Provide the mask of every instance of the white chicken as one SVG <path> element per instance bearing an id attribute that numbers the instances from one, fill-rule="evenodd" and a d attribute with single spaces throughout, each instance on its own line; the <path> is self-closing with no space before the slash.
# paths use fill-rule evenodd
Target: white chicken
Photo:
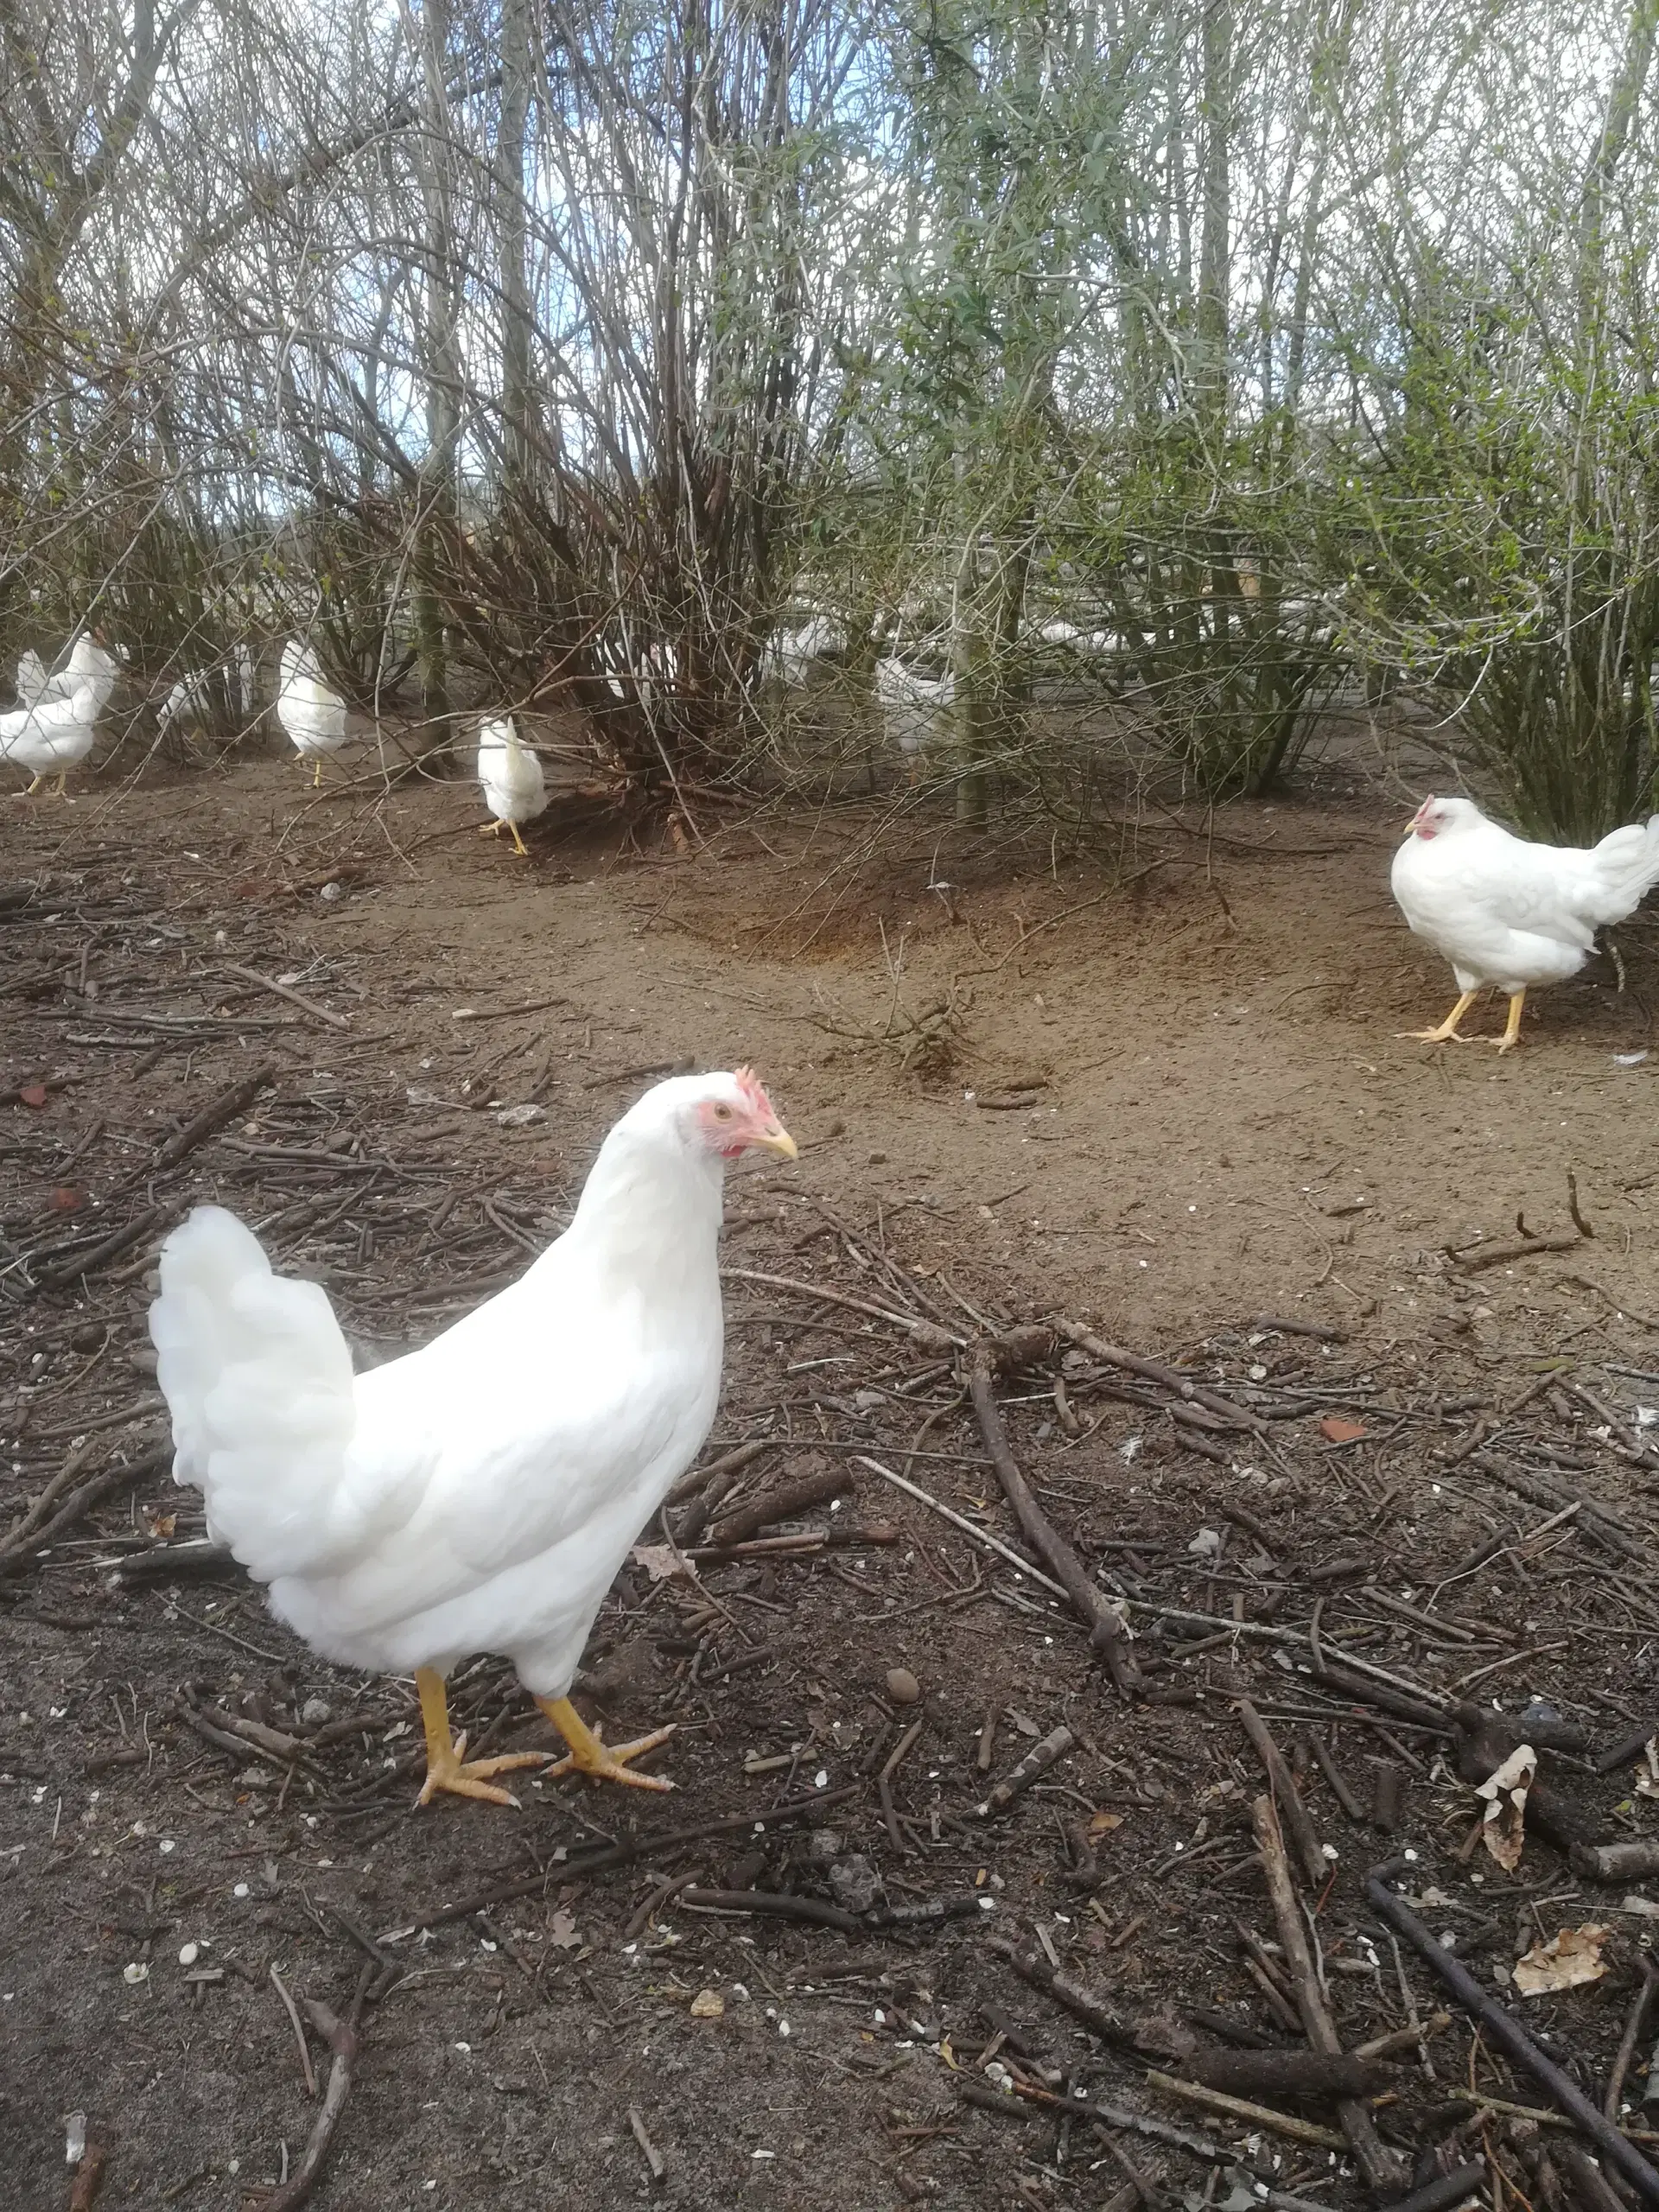
<path id="1" fill-rule="evenodd" d="M 55 774 L 57 796 L 67 798 L 66 781 L 68 770 L 91 753 L 99 702 L 96 686 L 88 679 L 67 696 L 49 696 L 0 716 L 0 760 L 30 771 L 33 778 L 24 796 L 32 796 L 47 777 Z"/>
<path id="2" fill-rule="evenodd" d="M 543 813 L 549 803 L 543 769 L 537 753 L 520 741 L 513 718 L 510 715 L 480 724 L 477 753 L 477 774 L 493 820 L 480 830 L 482 835 L 499 836 L 503 828 L 511 830 L 516 853 L 528 858 L 518 825 Z"/>
<path id="3" fill-rule="evenodd" d="M 1520 840 L 1490 820 L 1466 798 L 1429 797 L 1419 809 L 1391 865 L 1392 892 L 1411 930 L 1431 943 L 1452 964 L 1461 996 L 1439 1027 L 1406 1034 L 1435 1044 L 1459 1038 L 1459 1025 L 1483 987 L 1496 983 L 1510 995 L 1508 1022 L 1497 1049 L 1505 1052 L 1517 1043 L 1527 988 L 1572 976 L 1592 951 L 1596 929 L 1626 918 L 1659 878 L 1659 817 L 1615 830 L 1592 849 L 1562 848 Z"/>
<path id="4" fill-rule="evenodd" d="M 810 617 L 804 624 L 777 634 L 767 645 L 764 663 L 765 673 L 792 689 L 807 683 L 815 664 L 843 654 L 847 649 L 845 632 L 832 619 L 821 614 Z"/>
<path id="5" fill-rule="evenodd" d="M 948 671 L 941 677 L 929 677 L 893 656 L 877 660 L 874 671 L 874 689 L 890 741 L 914 767 L 926 751 L 948 746 L 952 734 L 956 684 L 954 673 Z"/>
<path id="6" fill-rule="evenodd" d="M 257 665 L 252 650 L 244 642 L 216 663 L 186 674 L 170 688 L 156 713 L 157 731 L 164 731 L 176 722 L 181 727 L 213 724 L 226 709 L 244 727 L 252 721 L 257 703 Z"/>
<path id="7" fill-rule="evenodd" d="M 297 638 L 286 641 L 280 658 L 276 709 L 278 719 L 302 761 L 308 757 L 314 763 L 314 788 L 321 785 L 321 758 L 337 753 L 346 741 L 347 702 L 323 681 L 321 670 L 310 648 Z"/>
<path id="8" fill-rule="evenodd" d="M 20 657 L 16 680 L 19 705 L 30 706 L 71 698 L 86 684 L 93 690 L 93 718 L 105 708 L 119 673 L 123 657 L 109 645 L 105 632 L 96 628 L 76 634 L 63 668 L 48 677 L 38 653 L 29 648 Z"/>
<path id="9" fill-rule="evenodd" d="M 517 1281 L 423 1349 L 354 1377 L 348 1350 L 321 1287 L 275 1275 L 254 1235 L 223 1209 L 200 1206 L 164 1243 L 150 1327 L 174 1430 L 175 1480 L 203 1491 L 210 1529 L 268 1589 L 270 1608 L 323 1656 L 352 1666 L 415 1673 L 428 1751 L 423 1804 L 439 1790 L 512 1804 L 490 1777 L 549 1756 L 525 1752 L 469 1763 L 448 1728 L 444 1674 L 471 1651 L 503 1651 L 569 1749 L 553 1773 L 574 1771 L 661 1789 L 668 1783 L 629 1770 L 669 1729 L 613 1749 L 584 1723 L 567 1696 L 591 1623 L 632 1542 L 704 1440 L 715 1411 L 723 1357 L 717 1250 L 726 1166 L 753 1147 L 791 1159 L 797 1149 L 750 1070 L 669 1079 L 649 1090 L 611 1129 L 588 1175 L 571 1225 Z"/>

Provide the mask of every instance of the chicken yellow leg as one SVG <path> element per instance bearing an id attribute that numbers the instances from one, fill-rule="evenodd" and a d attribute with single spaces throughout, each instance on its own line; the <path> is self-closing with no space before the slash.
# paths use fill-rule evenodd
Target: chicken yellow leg
<path id="1" fill-rule="evenodd" d="M 1496 1041 L 1496 1048 L 1501 1053 L 1511 1049 L 1520 1042 L 1520 1030 L 1526 991 L 1524 988 L 1510 995 L 1506 1027 L 1501 1038 Z"/>
<path id="2" fill-rule="evenodd" d="M 511 829 L 515 849 L 518 855 L 523 857 L 529 857 L 528 849 L 523 842 L 517 823 L 513 822 L 508 825 Z"/>
<path id="3" fill-rule="evenodd" d="M 314 770 L 313 788 L 316 789 L 321 787 L 322 780 L 321 755 L 316 755 L 314 760 Z"/>
<path id="4" fill-rule="evenodd" d="M 1449 1014 L 1438 1027 L 1417 1032 L 1398 1033 L 1401 1036 L 1418 1040 L 1439 1043 L 1450 1040 L 1465 1041 L 1459 1034 L 1459 1024 L 1478 996 L 1477 991 L 1470 990 L 1463 993 Z"/>
<path id="5" fill-rule="evenodd" d="M 431 1668 L 416 1669 L 415 1679 L 421 1705 L 427 1752 L 427 1775 L 417 1802 L 424 1806 L 439 1791 L 480 1799 L 492 1803 L 517 1807 L 518 1802 L 508 1790 L 492 1785 L 486 1777 L 517 1767 L 543 1764 L 545 1753 L 510 1754 L 464 1764 L 465 1732 L 452 1740 L 448 1723 L 446 1691 L 442 1676 Z"/>
<path id="6" fill-rule="evenodd" d="M 535 1701 L 569 1746 L 569 1756 L 546 1770 L 548 1779 L 573 1772 L 661 1792 L 674 1788 L 667 1778 L 630 1771 L 626 1763 L 664 1743 L 675 1731 L 671 1724 L 632 1742 L 613 1748 L 604 1745 L 597 1730 L 590 1730 L 568 1698 L 550 1699 L 537 1696 Z"/>

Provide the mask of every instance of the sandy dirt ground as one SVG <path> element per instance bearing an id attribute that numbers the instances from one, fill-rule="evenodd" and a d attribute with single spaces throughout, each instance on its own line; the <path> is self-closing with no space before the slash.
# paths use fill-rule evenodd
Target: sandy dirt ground
<path id="1" fill-rule="evenodd" d="M 334 2064 L 346 2098 L 312 2203 L 393 2212 L 623 2205 L 988 2206 L 1373 2202 L 1471 2155 L 1528 2202 L 1563 2186 L 1535 2120 L 1538 2085 L 1474 2046 L 1463 2015 L 1373 2088 L 1393 2183 L 1367 2192 L 1329 2097 L 1262 2094 L 1300 2136 L 1147 2087 L 1148 2065 L 1191 2081 L 1221 2051 L 1296 2043 L 1249 1821 L 1263 1774 L 1236 1709 L 1252 1696 L 1300 1772 L 1334 1877 L 1311 1902 L 1345 2046 L 1433 2013 L 1443 1993 L 1369 1911 L 1363 1870 L 1409 1846 L 1408 1891 L 1505 2002 L 1517 1956 L 1566 1925 L 1606 1927 L 1600 1978 L 1524 2012 L 1599 2101 L 1641 1968 L 1640 1881 L 1598 1889 L 1536 1824 L 1516 1870 L 1471 1844 L 1471 1696 L 1557 1738 L 1546 1770 L 1589 1843 L 1652 1827 L 1629 1757 L 1598 1774 L 1596 1756 L 1659 1712 L 1649 1527 L 1659 1466 L 1659 1288 L 1649 1048 L 1659 950 L 1640 921 L 1573 983 L 1538 997 L 1517 1053 L 1401 1040 L 1446 1010 L 1453 987 L 1388 899 L 1400 791 L 1357 767 L 1323 772 L 1295 801 L 1141 821 L 1106 865 L 1024 843 L 976 853 L 920 813 L 872 848 L 868 813 L 724 818 L 693 851 L 537 823 L 528 863 L 480 837 L 468 788 L 305 792 L 291 764 L 260 759 L 54 804 L 6 802 L 0 832 L 0 2160 L 8 2204 L 58 2212 L 90 2176 L 64 2152 L 85 2122 L 108 2212 L 251 2206 L 300 2171 Z M 240 1574 L 156 1574 L 156 1547 L 200 1534 L 194 1499 L 169 1486 L 143 1315 L 156 1241 L 192 1201 L 214 1196 L 259 1226 L 279 1265 L 325 1282 L 363 1363 L 416 1344 L 509 1279 L 563 1223 L 604 1128 L 658 1073 L 755 1062 L 803 1157 L 734 1180 L 728 1224 L 729 1378 L 707 1460 L 758 1446 L 715 1519 L 796 1478 L 841 1471 L 842 1498 L 663 1574 L 660 1549 L 626 1571 L 597 1623 L 582 1693 L 617 1727 L 673 1717 L 662 1801 L 529 1783 L 519 1813 L 450 1803 L 415 1812 L 411 1688 L 323 1665 L 270 1618 Z M 1014 1456 L 1103 1591 L 1126 1602 L 1147 1694 L 1117 1697 L 1071 1611 L 983 1539 L 1022 1548 L 963 1386 L 971 1344 L 1057 1317 L 1163 1366 L 1163 1379 L 1057 1338 L 997 1386 Z M 532 1748 L 543 1725 L 499 1662 L 482 1656 L 454 1686 L 474 1737 Z M 1120 2016 L 1104 2038 L 1019 1974 L 999 1942 L 1088 1982 Z M 1043 2105 L 1043 2094 L 1103 2099 L 1210 2141 L 1209 2155 Z M 309 2029 L 310 2094 L 284 1994 L 357 2024 L 349 2064 Z M 982 1817 L 988 1787 L 1060 1726 L 1073 1741 L 1033 1785 Z M 176 1161 L 173 1141 L 209 1103 L 267 1069 L 270 1080 Z M 957 1521 L 886 1483 L 866 1462 L 902 1472 Z M 688 1903 L 760 1891 L 772 1909 Z"/>

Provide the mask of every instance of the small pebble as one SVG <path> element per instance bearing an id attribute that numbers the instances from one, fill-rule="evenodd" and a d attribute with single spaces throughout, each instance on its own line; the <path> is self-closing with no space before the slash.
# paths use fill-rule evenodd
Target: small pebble
<path id="1" fill-rule="evenodd" d="M 195 1942 L 188 1942 L 181 1947 L 178 1955 L 180 1966 L 188 1967 L 194 1964 L 200 1955 L 200 1947 Z"/>
<path id="2" fill-rule="evenodd" d="M 316 1726 L 323 1724 L 331 1719 L 333 1709 L 328 1701 L 319 1696 L 312 1696 L 306 1700 L 302 1709 L 301 1719 L 307 1726 Z"/>
<path id="3" fill-rule="evenodd" d="M 886 1685 L 890 1700 L 896 1705 L 906 1706 L 916 1703 L 921 1697 L 921 1687 L 914 1675 L 906 1669 L 896 1667 L 888 1670 L 886 1678 Z"/>

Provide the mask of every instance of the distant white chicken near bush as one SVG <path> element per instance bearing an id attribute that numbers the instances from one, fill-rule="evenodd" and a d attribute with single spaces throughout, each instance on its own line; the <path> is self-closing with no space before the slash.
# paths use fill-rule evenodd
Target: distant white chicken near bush
<path id="1" fill-rule="evenodd" d="M 280 658 L 276 710 L 278 719 L 302 760 L 310 759 L 314 765 L 314 788 L 321 785 L 322 758 L 338 753 L 346 741 L 347 702 L 325 683 L 313 652 L 301 639 L 291 639 L 285 643 Z"/>
<path id="2" fill-rule="evenodd" d="M 350 1666 L 416 1675 L 429 1762 L 422 1802 L 441 1790 L 511 1804 L 493 1776 L 548 1757 L 529 1751 L 467 1763 L 448 1729 L 444 1675 L 473 1651 L 504 1652 L 569 1751 L 554 1769 L 662 1789 L 667 1783 L 630 1770 L 670 1730 L 613 1749 L 584 1723 L 567 1696 L 594 1617 L 632 1545 L 708 1435 L 719 1395 L 724 1336 L 717 1251 L 726 1166 L 752 1147 L 793 1159 L 797 1150 L 753 1072 L 743 1069 L 661 1082 L 616 1122 L 601 1147 L 569 1227 L 516 1281 L 420 1350 L 359 1376 L 322 1287 L 276 1275 L 253 1233 L 222 1208 L 200 1206 L 164 1243 L 150 1326 L 175 1442 L 175 1480 L 202 1491 L 210 1529 L 269 1591 L 270 1608 L 321 1655 Z"/>
<path id="3" fill-rule="evenodd" d="M 543 814 L 549 804 L 543 767 L 537 753 L 520 741 L 513 717 L 508 715 L 480 724 L 477 753 L 477 773 L 487 807 L 494 819 L 482 827 L 480 834 L 498 836 L 504 828 L 511 830 L 516 852 L 521 856 L 529 857 L 519 833 L 519 825 Z"/>
<path id="4" fill-rule="evenodd" d="M 1419 809 L 1392 863 L 1392 892 L 1411 930 L 1435 947 L 1452 964 L 1461 996 L 1439 1027 L 1406 1033 L 1428 1042 L 1461 1041 L 1459 1026 L 1483 987 L 1496 984 L 1510 996 L 1508 1022 L 1497 1049 L 1505 1052 L 1518 1042 L 1525 993 L 1531 987 L 1564 980 L 1577 972 L 1594 948 L 1596 929 L 1626 918 L 1659 878 L 1659 817 L 1615 830 L 1592 849 L 1557 847 L 1521 840 L 1490 820 L 1467 798 L 1429 797 Z"/>

